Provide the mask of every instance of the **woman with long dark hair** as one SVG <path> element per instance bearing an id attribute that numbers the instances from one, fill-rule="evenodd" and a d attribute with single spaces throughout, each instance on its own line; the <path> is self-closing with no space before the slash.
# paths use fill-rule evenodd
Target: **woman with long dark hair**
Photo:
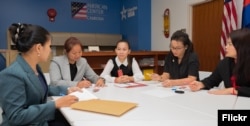
<path id="1" fill-rule="evenodd" d="M 219 86 L 220 82 L 223 81 L 224 83 L 225 88 L 217 90 L 210 90 L 209 93 L 213 94 L 224 95 L 228 95 L 233 94 L 231 95 L 245 96 L 250 97 L 250 30 L 248 29 L 241 29 L 233 31 L 229 34 L 227 41 L 227 44 L 225 49 L 226 51 L 226 57 L 222 60 L 220 62 L 217 67 L 212 73 L 210 76 L 202 80 L 201 82 L 197 81 L 190 83 L 190 89 L 193 91 L 197 91 L 203 89 L 211 89 L 211 88 Z"/>

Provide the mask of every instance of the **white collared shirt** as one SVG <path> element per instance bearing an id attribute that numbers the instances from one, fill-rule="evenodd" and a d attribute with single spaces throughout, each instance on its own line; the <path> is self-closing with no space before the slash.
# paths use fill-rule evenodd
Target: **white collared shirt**
<path id="1" fill-rule="evenodd" d="M 112 59 L 109 59 L 103 71 L 100 76 L 104 78 L 105 78 L 106 82 L 110 83 L 114 83 L 116 77 L 112 77 L 111 74 L 111 72 L 114 66 Z M 133 77 L 135 82 L 141 81 L 145 78 L 144 77 L 138 64 L 136 60 L 134 59 L 136 58 L 133 58 L 132 65 Z M 120 62 L 117 56 L 116 56 L 115 60 L 117 65 L 120 66 L 122 63 L 123 65 L 127 66 L 128 64 L 127 58 L 125 59 L 123 63 Z"/>

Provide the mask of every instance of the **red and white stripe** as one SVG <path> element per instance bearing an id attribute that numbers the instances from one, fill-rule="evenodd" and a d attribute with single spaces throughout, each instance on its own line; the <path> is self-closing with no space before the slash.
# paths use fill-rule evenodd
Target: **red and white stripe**
<path id="1" fill-rule="evenodd" d="M 222 25 L 221 41 L 220 54 L 221 59 L 223 59 L 225 56 L 225 48 L 227 41 L 227 35 L 233 30 L 237 29 L 237 23 L 238 25 L 237 20 L 238 20 L 237 17 L 237 13 L 235 4 L 235 0 L 223 0 L 228 2 L 224 2 L 223 12 Z"/>
<path id="2" fill-rule="evenodd" d="M 74 16 L 74 18 L 81 19 L 86 19 L 87 17 L 87 8 L 85 4 Z"/>

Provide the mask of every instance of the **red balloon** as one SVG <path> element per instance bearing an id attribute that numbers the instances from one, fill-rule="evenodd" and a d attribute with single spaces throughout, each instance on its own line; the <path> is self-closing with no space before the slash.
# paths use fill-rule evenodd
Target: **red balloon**
<path id="1" fill-rule="evenodd" d="M 56 10 L 52 8 L 50 8 L 49 10 L 48 8 L 47 14 L 49 18 L 49 21 L 54 22 L 55 20 L 55 18 L 57 14 Z"/>

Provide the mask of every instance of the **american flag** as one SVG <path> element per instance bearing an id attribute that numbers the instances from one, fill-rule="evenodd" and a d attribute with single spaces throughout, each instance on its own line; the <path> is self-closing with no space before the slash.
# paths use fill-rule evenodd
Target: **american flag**
<path id="1" fill-rule="evenodd" d="M 71 2 L 71 7 L 72 17 L 78 19 L 87 19 L 87 8 L 86 3 L 76 2 Z"/>
<path id="2" fill-rule="evenodd" d="M 237 13 L 235 4 L 235 0 L 224 0 L 223 15 L 222 22 L 222 26 L 221 41 L 220 56 L 222 60 L 225 56 L 225 48 L 227 41 L 227 36 L 231 31 L 236 29 L 237 27 Z"/>

